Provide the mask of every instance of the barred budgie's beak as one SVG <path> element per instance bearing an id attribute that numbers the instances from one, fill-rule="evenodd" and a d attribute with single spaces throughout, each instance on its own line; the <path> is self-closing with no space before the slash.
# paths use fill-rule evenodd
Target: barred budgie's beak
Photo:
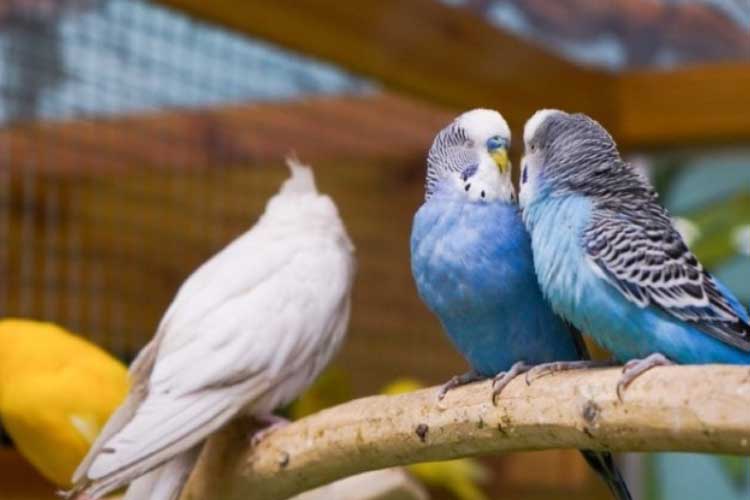
<path id="1" fill-rule="evenodd" d="M 500 170 L 503 175 L 508 171 L 510 165 L 507 148 L 504 145 L 489 151 L 490 155 Z"/>

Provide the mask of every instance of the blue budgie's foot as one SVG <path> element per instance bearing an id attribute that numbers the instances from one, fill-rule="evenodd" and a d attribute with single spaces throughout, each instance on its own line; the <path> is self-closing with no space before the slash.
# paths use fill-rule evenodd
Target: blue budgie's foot
<path id="1" fill-rule="evenodd" d="M 493 384 L 492 401 L 493 405 L 496 404 L 497 397 L 511 381 L 519 375 L 529 371 L 534 366 L 528 365 L 523 361 L 519 361 L 512 365 L 508 371 L 498 373 L 493 379 Z"/>
<path id="2" fill-rule="evenodd" d="M 554 373 L 565 371 L 615 366 L 617 363 L 613 360 L 579 360 L 575 361 L 562 361 L 539 364 L 526 372 L 525 380 L 528 386 L 535 380 Z"/>
<path id="3" fill-rule="evenodd" d="M 255 447 L 272 433 L 276 430 L 289 424 L 291 422 L 285 418 L 272 414 L 265 415 L 257 415 L 253 418 L 260 423 L 268 425 L 266 427 L 254 433 L 251 438 L 251 446 Z"/>
<path id="4" fill-rule="evenodd" d="M 448 382 L 442 385 L 437 394 L 437 402 L 439 406 L 441 402 L 449 391 L 453 389 L 473 382 L 485 380 L 487 377 L 484 376 L 473 370 L 472 370 L 463 374 L 452 377 Z"/>
<path id="5" fill-rule="evenodd" d="M 623 368 L 623 374 L 617 385 L 617 393 L 619 401 L 623 401 L 622 395 L 624 390 L 639 376 L 652 368 L 660 366 L 667 366 L 675 364 L 660 353 L 654 353 L 643 359 L 634 359 L 627 362 Z"/>

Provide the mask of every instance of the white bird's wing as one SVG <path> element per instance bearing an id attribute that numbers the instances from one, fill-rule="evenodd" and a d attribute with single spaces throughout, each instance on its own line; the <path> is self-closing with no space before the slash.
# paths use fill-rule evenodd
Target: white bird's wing
<path id="1" fill-rule="evenodd" d="M 178 500 L 188 478 L 202 450 L 202 446 L 198 445 L 194 448 L 176 456 L 161 466 L 141 476 L 131 483 L 128 488 L 123 500 Z"/>
<path id="2" fill-rule="evenodd" d="M 131 419 L 147 394 L 148 377 L 150 376 L 156 357 L 158 337 L 147 344 L 140 352 L 131 365 L 129 372 L 131 387 L 130 391 L 125 400 L 111 416 L 73 475 L 72 482 L 75 484 L 85 480 L 85 476 L 93 460 L 100 452 L 105 442 L 121 430 Z"/>
<path id="3" fill-rule="evenodd" d="M 306 234 L 274 240 L 273 235 L 256 227 L 205 264 L 185 283 L 161 325 L 157 359 L 150 377 L 148 394 L 127 425 L 105 443 L 89 467 L 86 476 L 99 485 L 87 491 L 91 494 L 111 490 L 154 468 L 176 454 L 191 448 L 219 428 L 249 404 L 274 392 L 289 392 L 276 397 L 281 401 L 288 400 L 309 384 L 327 359 L 320 360 L 322 336 L 331 335 L 332 327 L 342 315 L 347 314 L 352 273 L 350 251 L 326 238 L 316 238 Z M 288 377 L 299 382 L 289 386 L 282 383 Z"/>

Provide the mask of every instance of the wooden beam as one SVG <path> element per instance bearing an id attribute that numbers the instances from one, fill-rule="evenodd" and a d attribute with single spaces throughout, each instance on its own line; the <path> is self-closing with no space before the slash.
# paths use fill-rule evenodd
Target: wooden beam
<path id="1" fill-rule="evenodd" d="M 747 368 L 715 365 L 656 368 L 639 377 L 626 391 L 623 403 L 618 400 L 615 389 L 621 369 L 593 370 L 563 373 L 539 379 L 528 386 L 521 376 L 509 384 L 495 406 L 490 402 L 491 382 L 475 384 L 451 391 L 440 408 L 435 402 L 436 388 L 395 396 L 376 396 L 352 401 L 307 417 L 273 433 L 255 449 L 249 446 L 247 422 L 237 422 L 210 439 L 194 473 L 185 499 L 258 500 L 282 499 L 314 486 L 359 472 L 397 465 L 517 450 L 579 448 L 617 451 L 678 451 L 750 454 L 750 395 Z"/>
<path id="2" fill-rule="evenodd" d="M 432 105 L 388 93 L 380 93 L 372 95 L 320 97 L 291 102 L 238 104 L 193 110 L 172 110 L 99 119 L 39 122 L 0 129 L 0 169 L 7 163 L 13 169 L 34 168 L 35 172 L 94 173 L 130 170 L 143 167 L 174 168 L 199 168 L 247 164 L 276 163 L 293 149 L 307 161 L 362 159 L 392 161 L 415 157 L 423 158 L 436 132 L 454 118 L 453 113 Z"/>
<path id="3" fill-rule="evenodd" d="M 501 110 L 517 134 L 530 114 L 543 106 L 587 113 L 601 122 L 626 149 L 702 144 L 715 144 L 750 140 L 750 62 L 699 66 L 667 71 L 630 71 L 619 75 L 590 69 L 574 64 L 492 26 L 469 9 L 453 8 L 432 0 L 364 0 L 350 4 L 329 0 L 279 0 L 272 2 L 257 0 L 158 0 L 163 4 L 179 9 L 192 15 L 332 62 L 354 72 L 371 77 L 391 88 L 459 109 L 482 106 Z"/>
<path id="4" fill-rule="evenodd" d="M 706 145 L 750 141 L 750 63 L 731 63 L 694 66 L 667 71 L 633 71 L 622 74 L 617 81 L 618 111 L 618 125 L 615 130 L 616 137 L 623 147 L 630 149 L 648 147 Z"/>
<path id="5" fill-rule="evenodd" d="M 529 116 L 540 107 L 555 107 L 586 112 L 609 127 L 614 125 L 613 79 L 608 73 L 579 67 L 494 27 L 468 9 L 450 7 L 433 0 L 360 0 L 356 2 L 341 2 L 337 0 L 213 0 L 159 0 L 162 4 L 176 8 L 196 17 L 332 62 L 354 72 L 374 78 L 392 88 L 460 109 L 481 106 L 500 109 L 514 129 L 518 130 Z M 394 121 L 400 120 L 397 110 L 392 116 Z"/>

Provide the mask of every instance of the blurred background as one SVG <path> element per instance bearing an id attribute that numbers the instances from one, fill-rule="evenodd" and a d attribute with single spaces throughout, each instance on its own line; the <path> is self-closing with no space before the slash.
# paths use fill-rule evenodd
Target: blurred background
<path id="1" fill-rule="evenodd" d="M 292 150 L 315 167 L 320 188 L 334 197 L 358 249 L 359 271 L 349 340 L 331 370 L 295 410 L 300 414 L 353 397 L 374 393 L 405 376 L 429 386 L 443 382 L 466 368 L 416 294 L 408 264 L 411 217 L 422 200 L 425 153 L 435 133 L 463 109 L 479 106 L 498 108 L 512 125 L 517 163 L 522 122 L 540 106 L 589 113 L 609 129 L 630 159 L 651 176 L 697 255 L 747 304 L 750 300 L 750 1 L 746 0 L 364 0 L 348 3 L 326 0 L 216 0 L 6 0 L 0 3 L 0 316 L 53 321 L 93 341 L 127 363 L 149 338 L 180 283 L 198 264 L 254 223 L 286 174 L 281 158 Z M 502 455 L 471 463 L 466 476 L 478 487 L 452 491 L 437 481 L 430 483 L 434 499 L 606 499 L 609 495 L 573 450 Z M 693 455 L 659 454 L 620 456 L 636 499 L 750 499 L 748 459 Z M 0 499 L 52 499 L 54 489 L 24 462 L 6 435 L 0 450 Z"/>

